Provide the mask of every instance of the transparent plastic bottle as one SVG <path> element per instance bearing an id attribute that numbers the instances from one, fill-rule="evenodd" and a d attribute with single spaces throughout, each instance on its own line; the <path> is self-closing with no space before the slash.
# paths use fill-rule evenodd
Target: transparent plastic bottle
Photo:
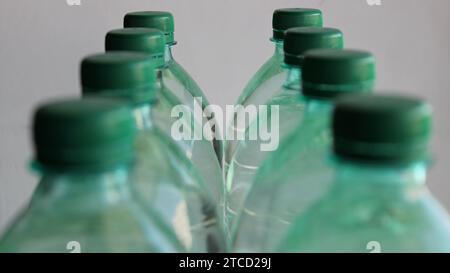
<path id="1" fill-rule="evenodd" d="M 129 52 L 110 52 L 89 56 L 83 59 L 81 66 L 81 78 L 84 96 L 101 96 L 122 98 L 128 100 L 133 107 L 134 116 L 136 125 L 139 130 L 136 139 L 136 153 L 137 161 L 134 173 L 135 177 L 134 186 L 138 200 L 142 203 L 149 212 L 155 211 L 161 215 L 164 223 L 175 232 L 187 251 L 198 252 L 213 252 L 226 250 L 223 231 L 220 225 L 222 221 L 218 214 L 217 204 L 210 191 L 195 168 L 180 148 L 172 139 L 155 126 L 152 108 L 156 102 L 155 77 L 154 63 L 146 54 Z"/>
<path id="2" fill-rule="evenodd" d="M 285 31 L 290 28 L 299 27 L 322 27 L 322 11 L 315 9 L 293 8 L 288 8 L 284 9 L 278 9 L 273 12 L 272 22 L 273 36 L 271 39 L 275 46 L 274 54 L 268 59 L 249 81 L 237 101 L 236 105 L 240 105 L 244 106 L 251 105 L 260 105 L 266 103 L 274 93 L 282 85 L 286 78 L 287 71 L 283 66 L 284 53 L 283 49 L 284 43 Z M 227 139 L 225 148 L 224 167 L 225 176 L 228 172 L 228 168 L 238 143 L 237 139 Z M 236 136 L 239 132 L 243 132 L 246 128 L 237 126 L 237 117 L 235 113 L 233 120 L 233 124 L 228 124 L 229 135 Z"/>
<path id="3" fill-rule="evenodd" d="M 304 108 L 298 112 L 304 118 L 293 132 L 281 142 L 278 150 L 268 156 L 259 169 L 238 218 L 236 227 L 233 233 L 234 240 L 234 249 L 239 252 L 267 252 L 274 251 L 294 218 L 325 193 L 329 184 L 326 179 L 316 179 L 330 176 L 330 170 L 323 167 L 325 155 L 331 144 L 331 140 L 329 128 L 331 113 L 336 98 L 344 94 L 370 93 L 373 88 L 375 79 L 375 62 L 373 57 L 370 53 L 362 51 L 337 49 L 317 49 L 305 52 L 302 69 L 302 89 Z"/>
<path id="4" fill-rule="evenodd" d="M 325 48 L 332 48 L 341 49 L 343 46 L 343 35 L 341 31 L 331 28 L 305 27 L 303 28 L 292 28 L 287 31 L 285 35 L 284 45 L 285 55 L 284 65 L 288 72 L 284 83 L 272 92 L 272 96 L 264 103 L 269 107 L 267 115 L 262 114 L 257 116 L 256 121 L 249 126 L 246 131 L 246 136 L 244 140 L 240 140 L 235 150 L 226 178 L 226 196 L 227 202 L 226 207 L 230 220 L 238 213 L 252 184 L 255 175 L 259 167 L 268 154 L 277 149 L 276 142 L 283 142 L 283 139 L 287 136 L 301 123 L 305 105 L 304 100 L 301 95 L 301 81 L 303 54 L 310 49 Z M 272 138 L 268 141 L 262 137 L 260 129 L 266 126 L 272 131 Z M 249 136 L 253 132 L 258 131 L 259 136 L 255 139 Z M 271 108 L 276 106 L 278 111 Z"/>
<path id="5" fill-rule="evenodd" d="M 136 202 L 131 193 L 131 169 L 134 159 L 134 137 L 136 132 L 131 109 L 121 102 L 110 100 L 89 99 L 83 100 L 76 99 L 59 101 L 45 104 L 38 108 L 34 116 L 33 132 L 37 166 L 41 174 L 41 181 L 28 206 L 13 223 L 1 240 L 0 247 L 1 252 L 176 252 L 185 251 L 173 232 L 163 226 L 158 215 L 150 215 Z"/>
<path id="6" fill-rule="evenodd" d="M 171 112 L 177 106 L 183 104 L 166 84 L 165 78 L 161 76 L 167 68 L 164 58 L 165 46 L 165 40 L 164 33 L 156 29 L 146 28 L 126 28 L 109 31 L 106 36 L 105 41 L 106 51 L 133 51 L 147 54 L 153 61 L 157 68 L 157 86 L 156 99 L 153 103 L 152 110 L 154 117 L 155 125 L 168 135 L 175 139 L 172 135 L 172 127 L 181 122 L 184 130 L 189 134 L 196 137 L 189 139 L 177 139 L 175 142 L 181 146 L 185 153 L 199 171 L 203 179 L 213 194 L 214 200 L 219 204 L 223 203 L 224 186 L 221 168 L 216 156 L 212 142 L 198 135 L 198 128 L 202 129 L 202 125 L 205 122 L 200 115 L 200 120 L 196 120 L 190 108 L 185 109 L 190 116 L 173 117 Z"/>
<path id="7" fill-rule="evenodd" d="M 334 155 L 334 183 L 325 196 L 314 204 L 294 221 L 290 231 L 279 248 L 283 252 L 435 252 L 450 252 L 450 224 L 448 213 L 431 194 L 426 186 L 428 151 L 432 119 L 430 106 L 419 99 L 394 95 L 364 96 L 344 99 L 338 102 L 333 116 Z"/>
<path id="8" fill-rule="evenodd" d="M 212 113 L 206 108 L 209 104 L 208 100 L 198 85 L 180 64 L 174 58 L 172 54 L 172 47 L 177 43 L 174 39 L 174 20 L 173 16 L 170 12 L 160 11 L 139 11 L 127 13 L 124 18 L 124 28 L 132 27 L 147 28 L 153 28 L 161 31 L 165 34 L 166 42 L 164 57 L 165 61 L 165 69 L 162 70 L 162 77 L 167 88 L 173 92 L 183 104 L 189 107 L 193 112 L 197 106 L 204 112 L 208 120 L 214 119 Z M 215 151 L 220 164 L 222 164 L 223 156 L 223 146 L 222 137 L 219 136 L 221 128 L 215 129 L 219 124 L 212 121 L 215 125 L 211 129 L 216 137 L 213 141 Z"/>

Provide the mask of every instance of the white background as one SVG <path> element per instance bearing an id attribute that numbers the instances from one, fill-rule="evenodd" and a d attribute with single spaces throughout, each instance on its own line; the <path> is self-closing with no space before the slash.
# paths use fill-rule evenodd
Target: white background
<path id="1" fill-rule="evenodd" d="M 434 148 L 436 163 L 432 169 L 429 185 L 434 193 L 450 209 L 450 146 L 448 142 L 450 134 L 450 64 L 450 0 L 382 0 L 382 6 L 370 6 L 363 0 L 269 1 L 265 0 L 132 0 L 81 0 L 81 6 L 68 6 L 65 0 L 1 0 L 0 5 L 0 232 L 26 202 L 36 185 L 37 178 L 27 170 L 27 165 L 32 156 L 29 135 L 30 116 L 36 103 L 58 96 L 79 96 L 78 72 L 80 57 L 103 50 L 104 35 L 108 30 L 121 27 L 124 13 L 137 10 L 169 10 L 175 15 L 175 38 L 179 43 L 174 50 L 174 56 L 198 82 L 211 102 L 222 106 L 234 103 L 249 78 L 273 51 L 273 46 L 269 41 L 271 34 L 271 16 L 274 9 L 286 7 L 315 7 L 323 10 L 325 25 L 340 28 L 344 33 L 347 47 L 365 49 L 373 52 L 378 60 L 378 88 L 384 90 L 401 90 L 427 98 L 435 106 L 435 129 Z"/>

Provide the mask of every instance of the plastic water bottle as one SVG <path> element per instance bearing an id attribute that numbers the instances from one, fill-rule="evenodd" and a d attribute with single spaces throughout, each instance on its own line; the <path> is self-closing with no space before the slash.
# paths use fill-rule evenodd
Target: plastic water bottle
<path id="1" fill-rule="evenodd" d="M 340 30 L 332 28 L 306 27 L 304 28 L 293 28 L 288 30 L 285 35 L 284 46 L 285 57 L 284 62 L 287 72 L 285 82 L 277 88 L 267 102 L 264 104 L 271 108 L 267 110 L 267 116 L 261 113 L 251 125 L 247 129 L 245 139 L 240 141 L 237 146 L 226 177 L 227 209 L 227 214 L 232 218 L 241 208 L 254 179 L 254 176 L 263 161 L 271 151 L 276 150 L 276 140 L 280 142 L 294 130 L 301 123 L 305 106 L 305 101 L 301 94 L 301 78 L 302 64 L 305 52 L 311 49 L 324 48 L 335 48 L 339 49 L 343 47 L 343 35 Z M 264 126 L 271 129 L 272 135 L 272 147 L 269 147 L 266 140 L 262 138 L 260 129 Z M 261 134 L 255 139 L 251 137 L 251 133 L 257 131 Z M 275 111 L 272 107 L 276 107 Z"/>
<path id="2" fill-rule="evenodd" d="M 198 85 L 180 64 L 174 58 L 172 54 L 172 47 L 178 43 L 174 39 L 174 20 L 173 16 L 170 12 L 160 11 L 140 11 L 136 12 L 130 12 L 125 15 L 124 20 L 124 28 L 135 27 L 139 27 L 159 29 L 165 34 L 166 42 L 164 58 L 166 67 L 162 71 L 164 82 L 168 89 L 172 91 L 179 99 L 183 104 L 188 106 L 193 112 L 197 106 L 204 112 L 208 120 L 214 119 L 213 115 L 206 107 L 210 104 Z M 221 136 L 217 135 L 213 142 L 215 151 L 220 164 L 222 164 L 223 156 L 223 144 Z M 219 127 L 216 131 L 217 124 L 212 128 L 214 135 L 221 133 Z"/>
<path id="3" fill-rule="evenodd" d="M 105 39 L 105 46 L 107 51 L 134 51 L 146 54 L 152 59 L 157 68 L 157 87 L 156 98 L 151 109 L 154 116 L 155 125 L 168 135 L 172 137 L 172 127 L 181 122 L 183 128 L 189 135 L 196 136 L 189 139 L 176 139 L 175 142 L 181 146 L 185 153 L 199 171 L 204 181 L 206 181 L 213 195 L 215 201 L 219 204 L 223 203 L 224 186 L 221 167 L 216 157 L 212 141 L 205 139 L 198 133 L 198 129 L 202 129 L 203 120 L 201 114 L 199 120 L 196 120 L 194 113 L 190 108 L 185 109 L 189 116 L 176 117 L 172 116 L 172 110 L 179 105 L 184 105 L 175 94 L 166 84 L 165 78 L 160 75 L 166 75 L 165 71 L 169 68 L 164 58 L 165 46 L 165 40 L 164 33 L 156 29 L 144 28 L 126 28 L 109 31 Z"/>
<path id="4" fill-rule="evenodd" d="M 382 96 L 359 96 L 352 98 L 346 98 L 338 102 L 333 117 L 334 153 L 335 157 L 332 164 L 334 168 L 333 185 L 326 195 L 315 203 L 294 221 L 290 231 L 279 248 L 280 251 L 299 252 L 450 252 L 450 224 L 447 212 L 431 194 L 426 185 L 426 181 L 429 157 L 429 143 L 431 132 L 431 106 L 419 99 L 394 95 Z"/>
<path id="5" fill-rule="evenodd" d="M 285 31 L 290 28 L 299 27 L 321 27 L 323 23 L 322 20 L 322 11 L 315 9 L 293 8 L 288 8 L 284 9 L 278 9 L 273 12 L 272 23 L 273 35 L 270 40 L 275 45 L 275 50 L 273 54 L 262 66 L 250 80 L 241 94 L 236 104 L 244 106 L 251 105 L 258 105 L 266 103 L 270 98 L 279 88 L 285 80 L 287 72 L 283 66 L 284 54 L 283 47 L 284 43 Z M 235 152 L 238 141 L 230 139 L 226 141 L 224 169 L 225 176 L 228 172 L 228 167 Z M 235 113 L 233 120 L 233 124 L 228 125 L 229 134 L 234 136 L 241 132 L 245 131 L 246 127 L 241 127 L 237 125 L 237 117 Z"/>
<path id="6" fill-rule="evenodd" d="M 195 167 L 173 140 L 155 126 L 152 109 L 156 102 L 155 73 L 154 63 L 146 54 L 129 52 L 110 52 L 86 57 L 81 63 L 81 78 L 84 96 L 101 96 L 121 98 L 127 100 L 133 108 L 135 122 L 138 132 L 136 143 L 136 153 L 137 161 L 135 169 L 137 195 L 148 211 L 155 211 L 161 214 L 165 224 L 176 233 L 186 249 L 193 252 L 224 251 L 224 239 L 221 225 L 221 219 L 218 215 L 217 203 L 213 198 L 209 186 L 204 184 Z"/>
<path id="7" fill-rule="evenodd" d="M 41 177 L 39 185 L 27 207 L 13 223 L 1 240 L 0 246 L 1 252 L 177 252 L 185 250 L 172 231 L 162 225 L 158 215 L 146 213 L 131 195 L 132 166 L 134 159 L 134 139 L 136 131 L 131 109 L 119 101 L 100 99 L 72 100 L 57 101 L 45 104 L 38 108 L 34 115 L 33 134 L 36 161 L 35 166 Z"/>
<path id="8" fill-rule="evenodd" d="M 282 141 L 278 150 L 270 155 L 258 170 L 241 212 L 235 234 L 235 251 L 260 251 L 267 252 L 274 251 L 296 215 L 300 214 L 313 202 L 325 194 L 330 183 L 324 182 L 329 177 L 331 172 L 329 168 L 324 168 L 325 158 L 331 144 L 331 134 L 329 128 L 331 114 L 335 99 L 344 94 L 353 94 L 370 92 L 374 86 L 375 76 L 375 59 L 369 52 L 352 50 L 332 49 L 316 49 L 305 53 L 302 69 L 302 89 L 304 108 L 298 113 L 304 118 L 292 134 L 288 136 Z M 318 180 L 317 175 L 326 178 Z"/>

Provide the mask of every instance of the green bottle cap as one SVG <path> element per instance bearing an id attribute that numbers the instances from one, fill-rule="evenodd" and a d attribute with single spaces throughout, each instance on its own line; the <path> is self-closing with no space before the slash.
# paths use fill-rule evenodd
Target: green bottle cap
<path id="1" fill-rule="evenodd" d="M 311 27 L 300 27 L 296 28 L 291 28 L 286 31 L 284 42 L 284 62 L 289 65 L 293 65 L 298 66 L 302 65 L 303 57 L 305 52 L 312 49 L 325 48 L 336 48 L 340 49 L 343 48 L 343 35 L 340 30 L 333 28 Z"/>
<path id="2" fill-rule="evenodd" d="M 118 97 L 127 99 L 136 104 L 150 102 L 155 99 L 156 83 L 156 75 L 155 64 L 146 54 L 134 52 L 107 52 L 109 53 L 98 54 L 89 56 L 83 59 L 81 65 L 81 82 L 83 95 L 88 96 L 93 95 L 97 96 Z"/>
<path id="3" fill-rule="evenodd" d="M 136 131 L 131 110 L 123 101 L 97 98 L 75 99 L 63 100 L 47 103 L 39 107 L 34 114 L 33 133 L 36 156 L 37 161 L 45 167 L 57 169 L 95 170 L 113 168 L 121 164 L 128 164 L 133 158 L 134 137 Z"/>
<path id="4" fill-rule="evenodd" d="M 136 12 L 130 12 L 125 15 L 124 20 L 124 28 L 132 27 L 136 27 L 153 28 L 161 30 L 165 35 L 167 44 L 174 44 L 174 20 L 173 16 L 170 12 L 158 11 L 140 11 Z"/>
<path id="5" fill-rule="evenodd" d="M 371 53 L 363 51 L 340 49 L 315 49 L 305 53 L 302 68 L 302 91 L 305 96 L 324 98 L 332 98 L 343 94 L 352 93 L 371 92 L 374 86 L 375 80 L 375 59 Z"/>
<path id="6" fill-rule="evenodd" d="M 105 47 L 106 51 L 134 51 L 149 54 L 154 61 L 156 66 L 164 66 L 165 39 L 164 34 L 160 30 L 148 28 L 125 28 L 123 29 L 118 29 L 109 31 L 106 36 L 105 41 Z"/>
<path id="7" fill-rule="evenodd" d="M 323 23 L 322 18 L 322 12 L 316 9 L 294 8 L 287 8 L 285 9 L 278 9 L 274 11 L 272 19 L 273 37 L 274 40 L 283 40 L 284 38 L 285 31 L 290 28 L 297 27 L 322 27 Z"/>
<path id="8" fill-rule="evenodd" d="M 334 150 L 337 155 L 349 158 L 365 160 L 383 163 L 408 163 L 413 161 L 426 159 L 428 154 L 428 146 L 431 133 L 432 115 L 432 107 L 421 99 L 396 95 L 360 95 L 356 96 L 347 96 L 338 100 L 334 111 L 333 120 Z"/>

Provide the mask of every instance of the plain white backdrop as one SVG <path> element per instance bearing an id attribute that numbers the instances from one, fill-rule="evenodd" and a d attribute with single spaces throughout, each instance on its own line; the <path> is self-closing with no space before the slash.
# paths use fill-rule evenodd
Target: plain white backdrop
<path id="1" fill-rule="evenodd" d="M 108 30 L 121 27 L 124 13 L 137 10 L 169 10 L 175 15 L 175 37 L 178 43 L 174 50 L 174 56 L 198 82 L 211 102 L 223 106 L 234 103 L 248 80 L 262 63 L 272 54 L 273 46 L 269 41 L 271 34 L 271 16 L 274 9 L 286 7 L 314 7 L 323 10 L 325 26 L 340 28 L 344 32 L 346 47 L 365 49 L 373 52 L 377 59 L 378 71 L 378 89 L 406 92 L 426 98 L 433 104 L 435 111 L 434 163 L 430 176 L 429 185 L 435 195 L 450 209 L 450 147 L 448 143 L 450 134 L 450 15 L 450 0 L 381 0 L 381 6 L 369 6 L 366 0 L 311 0 L 307 1 L 281 0 L 132 0 L 80 0 L 81 6 L 69 6 L 66 0 L 1 0 L 0 5 L 0 231 L 27 202 L 37 182 L 37 177 L 30 172 L 27 166 L 32 157 L 32 149 L 29 138 L 30 117 L 37 103 L 59 96 L 76 96 L 80 95 L 78 70 L 80 59 L 87 54 L 103 51 L 104 35 Z"/>

